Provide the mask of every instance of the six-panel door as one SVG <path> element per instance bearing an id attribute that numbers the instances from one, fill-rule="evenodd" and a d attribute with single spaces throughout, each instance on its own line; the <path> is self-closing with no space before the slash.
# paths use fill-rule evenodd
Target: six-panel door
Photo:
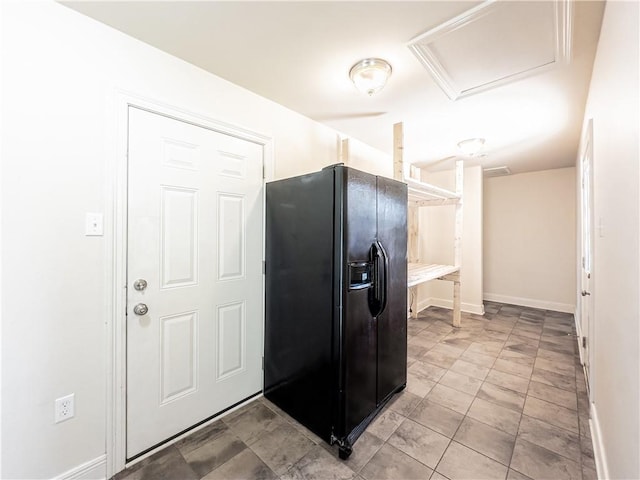
<path id="1" fill-rule="evenodd" d="M 226 408 L 260 391 L 262 383 L 261 361 L 263 332 L 262 273 L 263 205 L 262 188 L 263 149 L 261 145 L 133 107 L 129 111 L 128 204 L 127 365 L 127 457 L 131 458 Z M 146 315 L 133 313 L 138 304 L 148 307 Z M 134 289 L 136 280 L 146 280 L 146 289 Z"/>

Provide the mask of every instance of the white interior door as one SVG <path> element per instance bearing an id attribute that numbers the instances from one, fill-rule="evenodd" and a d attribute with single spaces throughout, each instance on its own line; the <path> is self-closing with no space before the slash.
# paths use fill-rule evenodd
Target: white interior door
<path id="1" fill-rule="evenodd" d="M 234 404 L 260 391 L 262 387 L 263 293 L 262 258 L 263 220 L 263 149 L 260 145 L 154 113 L 131 107 L 129 111 L 127 323 L 127 458 L 132 458 Z"/>
<path id="2" fill-rule="evenodd" d="M 593 299 L 592 290 L 593 280 L 593 233 L 594 229 L 593 220 L 593 184 L 592 125 L 589 121 L 585 138 L 583 151 L 580 162 L 580 173 L 581 177 L 580 188 L 581 199 L 580 203 L 581 207 L 581 278 L 580 331 L 581 358 L 584 365 L 588 390 L 591 391 L 590 384 L 591 345 L 593 345 Z"/>

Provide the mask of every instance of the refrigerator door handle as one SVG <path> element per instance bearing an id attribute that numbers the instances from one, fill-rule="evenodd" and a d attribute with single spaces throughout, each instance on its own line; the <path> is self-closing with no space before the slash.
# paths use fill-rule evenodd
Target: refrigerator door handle
<path id="1" fill-rule="evenodd" d="M 373 265 L 373 287 L 370 292 L 369 303 L 370 310 L 373 317 L 377 317 L 382 314 L 386 306 L 387 300 L 387 283 L 388 257 L 384 248 L 379 241 L 375 241 L 371 247 L 371 258 Z"/>
<path id="2" fill-rule="evenodd" d="M 380 242 L 376 240 L 376 243 L 382 258 L 382 262 L 384 267 L 383 274 L 378 276 L 381 276 L 380 294 L 379 298 L 380 302 L 380 308 L 377 316 L 382 314 L 386 307 L 387 301 L 388 279 L 388 265 L 389 265 L 387 252 L 383 246 Z"/>

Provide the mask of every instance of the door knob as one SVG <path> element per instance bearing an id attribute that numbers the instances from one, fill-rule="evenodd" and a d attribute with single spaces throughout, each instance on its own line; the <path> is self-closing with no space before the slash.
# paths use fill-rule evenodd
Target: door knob
<path id="1" fill-rule="evenodd" d="M 135 305 L 133 309 L 134 313 L 137 315 L 144 315 L 148 313 L 148 307 L 146 304 L 140 303 L 136 305 Z"/>
<path id="2" fill-rule="evenodd" d="M 147 285 L 147 281 L 143 279 L 139 279 L 135 281 L 133 285 L 134 289 L 138 291 L 142 291 L 146 289 Z"/>
<path id="3" fill-rule="evenodd" d="M 582 296 L 586 296 L 590 295 L 590 292 L 585 291 L 587 290 L 582 290 L 581 294 Z"/>

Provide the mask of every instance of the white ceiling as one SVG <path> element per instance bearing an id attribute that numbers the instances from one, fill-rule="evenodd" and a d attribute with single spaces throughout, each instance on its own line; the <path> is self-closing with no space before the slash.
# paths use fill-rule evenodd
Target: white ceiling
<path id="1" fill-rule="evenodd" d="M 476 1 L 345 2 L 341 1 L 224 1 L 190 2 L 66 1 L 62 3 L 143 41 L 386 152 L 392 152 L 392 124 L 404 122 L 406 160 L 436 169 L 451 165 L 449 158 L 459 154 L 456 143 L 470 137 L 486 137 L 485 157 L 468 160 L 486 167 L 507 166 L 514 173 L 572 166 L 576 158 L 583 113 L 604 6 L 603 2 L 573 2 L 566 25 L 570 26 L 571 56 L 568 63 L 561 62 L 554 26 L 554 11 L 563 11 L 564 5 L 548 1 L 504 2 L 484 8 Z M 441 63 L 463 91 L 475 86 L 485 86 L 453 101 L 409 48 L 409 42 L 430 31 L 435 32 L 433 50 Z M 352 65 L 366 57 L 382 57 L 393 66 L 393 74 L 384 90 L 371 98 L 355 90 L 347 75 Z M 439 35 L 446 23 L 475 8 L 483 11 L 478 21 L 460 20 L 449 24 L 450 36 Z M 532 70 L 535 75 L 487 86 L 496 77 L 518 78 L 514 71 Z M 535 65 L 549 64 L 535 71 Z M 484 11 L 497 13 L 489 18 Z"/>

